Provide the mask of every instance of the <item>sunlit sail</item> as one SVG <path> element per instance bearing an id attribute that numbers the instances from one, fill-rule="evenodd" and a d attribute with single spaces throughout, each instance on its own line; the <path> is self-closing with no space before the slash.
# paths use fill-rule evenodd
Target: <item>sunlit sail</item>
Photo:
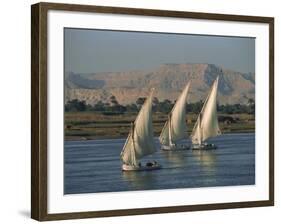
<path id="1" fill-rule="evenodd" d="M 187 98 L 190 87 L 190 81 L 189 81 L 180 95 L 177 100 L 171 112 L 169 113 L 168 118 L 162 130 L 160 135 L 159 140 L 161 144 L 161 149 L 168 150 L 182 149 L 186 149 L 187 147 L 188 146 L 179 145 L 175 144 L 179 141 L 185 139 L 187 136 L 186 114 L 186 110 Z"/>
<path id="2" fill-rule="evenodd" d="M 205 149 L 216 148 L 216 146 L 212 144 L 208 144 L 205 142 L 208 138 L 217 136 L 221 134 L 221 132 L 219 126 L 217 112 L 217 97 L 218 81 L 218 77 L 217 77 L 212 86 L 208 96 L 207 97 L 205 101 L 202 109 L 199 115 L 192 132 L 191 137 L 193 145 L 192 149 Z"/>
<path id="3" fill-rule="evenodd" d="M 159 169 L 160 165 L 155 162 L 154 163 L 150 163 L 146 166 L 141 166 L 139 160 L 145 156 L 155 153 L 156 149 L 154 141 L 153 129 L 152 122 L 152 107 L 153 93 L 154 89 L 153 89 L 143 105 L 137 116 L 136 120 L 132 123 L 130 131 L 120 156 L 123 163 L 122 170 L 126 171 Z"/>

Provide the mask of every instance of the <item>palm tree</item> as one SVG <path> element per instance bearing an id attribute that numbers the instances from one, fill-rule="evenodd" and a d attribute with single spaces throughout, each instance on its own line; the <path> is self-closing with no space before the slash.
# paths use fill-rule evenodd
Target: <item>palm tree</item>
<path id="1" fill-rule="evenodd" d="M 110 101 L 113 106 L 115 106 L 119 105 L 119 104 L 115 96 L 113 94 L 110 98 Z"/>

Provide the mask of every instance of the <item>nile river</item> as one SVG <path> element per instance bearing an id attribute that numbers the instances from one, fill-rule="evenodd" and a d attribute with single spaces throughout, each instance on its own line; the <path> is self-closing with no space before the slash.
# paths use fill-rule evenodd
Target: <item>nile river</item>
<path id="1" fill-rule="evenodd" d="M 147 157 L 142 161 L 155 160 L 161 164 L 163 168 L 159 170 L 136 172 L 122 172 L 120 168 L 121 164 L 119 155 L 126 139 L 91 140 L 87 141 L 65 141 L 64 158 L 64 194 L 107 192 L 162 189 L 189 188 L 243 185 L 251 185 L 255 184 L 255 137 L 254 133 L 239 133 L 237 134 L 225 134 L 210 140 L 209 143 L 215 143 L 219 148 L 215 150 L 203 151 L 195 151 L 190 150 L 169 152 L 159 150 L 153 155 Z M 159 149 L 158 139 L 154 140 Z M 191 144 L 188 140 L 186 144 Z"/>

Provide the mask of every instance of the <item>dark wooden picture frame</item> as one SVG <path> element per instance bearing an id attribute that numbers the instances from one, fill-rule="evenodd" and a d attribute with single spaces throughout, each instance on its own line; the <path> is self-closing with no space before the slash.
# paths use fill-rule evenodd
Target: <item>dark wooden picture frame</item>
<path id="1" fill-rule="evenodd" d="M 245 16 L 202 13 L 175 11 L 168 11 L 144 9 L 95 6 L 48 3 L 39 3 L 31 6 L 31 29 L 32 27 L 31 38 L 32 42 L 31 47 L 31 56 L 32 60 L 31 69 L 32 82 L 31 105 L 32 126 L 31 169 L 31 218 L 41 221 L 49 220 L 70 219 L 132 215 L 193 211 L 248 207 L 269 206 L 274 206 L 274 18 L 268 17 Z M 144 208 L 120 210 L 96 211 L 79 212 L 73 213 L 48 214 L 47 185 L 47 156 L 48 152 L 47 143 L 47 126 L 48 122 L 47 117 L 47 52 L 47 14 L 49 10 L 60 10 L 80 12 L 92 12 L 118 14 L 167 17 L 174 18 L 188 18 L 242 22 L 264 23 L 269 25 L 269 91 L 270 89 L 269 98 L 269 167 L 269 200 L 259 201 L 251 201 L 197 205 Z"/>

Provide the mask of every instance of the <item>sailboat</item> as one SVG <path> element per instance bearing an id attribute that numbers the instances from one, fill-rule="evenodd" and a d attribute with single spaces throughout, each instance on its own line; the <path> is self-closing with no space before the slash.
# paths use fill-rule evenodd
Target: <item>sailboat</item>
<path id="1" fill-rule="evenodd" d="M 161 144 L 161 149 L 164 150 L 180 150 L 189 149 L 189 147 L 185 145 L 181 145 L 177 144 L 177 141 L 184 140 L 187 136 L 186 114 L 186 110 L 187 96 L 189 91 L 190 85 L 190 81 L 189 81 L 178 98 L 171 112 L 169 113 L 168 118 L 162 130 L 160 135 L 159 140 Z"/>
<path id="2" fill-rule="evenodd" d="M 138 161 L 145 156 L 155 153 L 156 149 L 154 141 L 153 129 L 152 122 L 152 107 L 153 93 L 154 89 L 152 89 L 151 93 L 145 101 L 142 107 L 137 116 L 136 120 L 131 124 L 131 128 L 126 141 L 122 150 L 120 156 L 122 163 L 122 171 L 136 171 L 151 170 L 160 169 L 162 166 L 155 161 L 146 163 L 146 165 L 143 165 Z"/>
<path id="3" fill-rule="evenodd" d="M 217 99 L 218 77 L 217 77 L 213 84 L 209 93 L 204 103 L 201 111 L 196 122 L 191 134 L 191 138 L 193 145 L 192 144 L 192 149 L 216 149 L 217 147 L 216 145 L 212 144 L 208 144 L 206 141 L 208 138 L 217 136 L 221 134 L 221 132 L 219 126 L 217 112 Z"/>

